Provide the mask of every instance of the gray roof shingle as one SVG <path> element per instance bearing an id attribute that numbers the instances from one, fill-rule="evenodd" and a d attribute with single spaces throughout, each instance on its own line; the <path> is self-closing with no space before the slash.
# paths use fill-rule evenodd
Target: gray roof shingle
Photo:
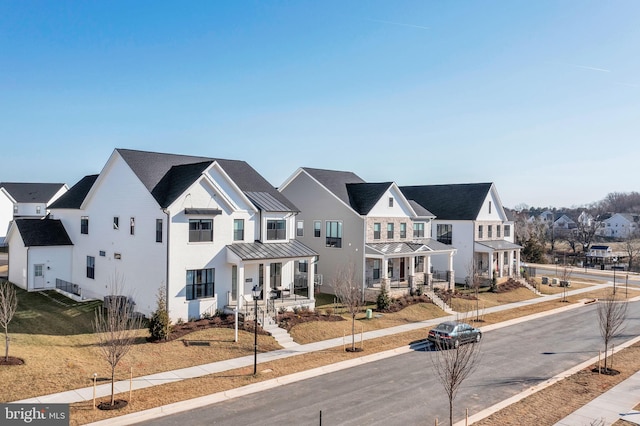
<path id="1" fill-rule="evenodd" d="M 412 186 L 402 186 L 400 189 L 408 200 L 413 200 L 432 213 L 439 219 L 450 220 L 474 220 L 476 219 L 493 183 L 473 183 L 471 184 L 456 184 L 434 185 Z"/>
<path id="2" fill-rule="evenodd" d="M 88 193 L 98 177 L 98 175 L 89 175 L 84 177 L 73 186 L 64 194 L 48 207 L 51 209 L 79 209 Z"/>
<path id="3" fill-rule="evenodd" d="M 247 163 L 243 161 L 160 153 L 122 149 L 117 149 L 117 151 L 153 196 L 161 207 L 167 207 L 172 203 L 192 184 L 201 176 L 202 172 L 214 162 L 217 162 L 238 187 L 246 194 L 250 192 L 261 192 L 266 193 L 283 205 L 287 207 L 287 211 L 299 211 L 285 196 L 280 193 L 254 169 Z"/>
<path id="4" fill-rule="evenodd" d="M 350 200 L 346 185 L 351 184 L 366 183 L 363 179 L 351 172 L 328 170 L 323 169 L 307 168 L 302 168 L 302 169 L 324 186 L 346 204 L 350 205 Z"/>
<path id="5" fill-rule="evenodd" d="M 0 182 L 0 186 L 6 190 L 16 202 L 23 203 L 48 203 L 53 197 L 65 184 L 61 183 L 29 183 L 7 182 Z"/>
<path id="6" fill-rule="evenodd" d="M 386 182 L 384 183 L 350 183 L 346 184 L 347 192 L 349 196 L 349 203 L 355 211 L 362 215 L 367 215 L 393 183 L 391 182 Z"/>
<path id="7" fill-rule="evenodd" d="M 61 221 L 54 219 L 26 219 L 15 219 L 15 224 L 23 240 L 26 247 L 43 246 L 60 246 L 73 245 Z"/>

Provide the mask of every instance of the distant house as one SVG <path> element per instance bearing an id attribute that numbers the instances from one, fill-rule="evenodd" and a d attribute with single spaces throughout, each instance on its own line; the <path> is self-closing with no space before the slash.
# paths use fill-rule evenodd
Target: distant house
<path id="1" fill-rule="evenodd" d="M 47 207 L 66 192 L 68 188 L 66 184 L 58 183 L 32 183 L 10 182 L 0 182 L 0 245 L 4 245 L 10 223 L 14 218 L 31 217 L 44 217 L 47 213 Z"/>
<path id="2" fill-rule="evenodd" d="M 605 237 L 608 237 L 616 239 L 626 239 L 630 237 L 640 237 L 640 215 L 631 213 L 616 213 L 607 219 L 603 220 L 601 227 L 598 230 L 598 235 Z"/>
<path id="3" fill-rule="evenodd" d="M 46 220 L 18 220 L 9 232 L 9 280 L 28 290 L 56 288 L 80 299 L 92 298 L 99 299 L 111 294 L 116 285 L 119 294 L 131 297 L 138 311 L 148 316 L 156 307 L 156 295 L 160 288 L 166 289 L 168 309 L 172 320 L 197 318 L 223 310 L 239 309 L 249 311 L 253 309 L 252 288 L 260 290 L 260 308 L 270 317 L 281 307 L 306 306 L 314 308 L 315 259 L 318 254 L 295 239 L 295 221 L 299 209 L 244 161 L 116 149 L 99 175 L 86 176 L 49 207 L 51 213 Z"/>
<path id="4" fill-rule="evenodd" d="M 594 265 L 599 264 L 607 264 L 617 262 L 618 256 L 613 252 L 611 247 L 607 245 L 592 245 L 589 249 L 587 256 L 587 260 L 588 264 Z"/>
<path id="5" fill-rule="evenodd" d="M 300 209 L 296 224 L 296 238 L 319 254 L 318 272 L 323 278 L 322 292 L 334 293 L 332 285 L 337 274 L 347 268 L 352 268 L 355 279 L 363 288 L 368 298 L 374 298 L 383 286 L 397 294 L 406 293 L 417 286 L 443 285 L 448 288 L 453 282 L 453 260 L 456 250 L 454 246 L 437 241 L 431 236 L 431 223 L 434 218 L 432 213 L 404 195 L 394 182 L 368 183 L 352 172 L 299 167 L 278 189 Z M 435 259 L 440 259 L 440 270 L 433 267 Z"/>
<path id="6" fill-rule="evenodd" d="M 457 249 L 454 264 L 456 282 L 463 283 L 472 271 L 490 279 L 497 273 L 497 277 L 519 276 L 521 246 L 514 243 L 514 223 L 508 218 L 494 184 L 490 183 L 473 183 L 471 184 L 455 184 L 412 186 L 401 186 L 400 189 L 406 198 L 415 202 L 435 215 L 432 226 L 437 241 Z M 438 268 L 443 266 L 435 259 L 433 267 Z"/>

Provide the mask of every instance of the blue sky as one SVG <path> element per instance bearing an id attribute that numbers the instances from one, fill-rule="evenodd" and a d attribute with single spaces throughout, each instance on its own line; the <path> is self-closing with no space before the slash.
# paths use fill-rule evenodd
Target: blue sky
<path id="1" fill-rule="evenodd" d="M 598 201 L 611 192 L 639 191 L 640 107 L 640 1 L 325 1 L 185 1 L 0 1 L 0 140 L 2 145 L 0 181 L 77 182 L 82 176 L 99 172 L 115 147 L 246 160 L 277 187 L 300 166 L 353 171 L 369 182 L 394 181 L 401 185 L 479 182 L 494 181 L 505 206 L 527 205 L 566 207 Z"/>

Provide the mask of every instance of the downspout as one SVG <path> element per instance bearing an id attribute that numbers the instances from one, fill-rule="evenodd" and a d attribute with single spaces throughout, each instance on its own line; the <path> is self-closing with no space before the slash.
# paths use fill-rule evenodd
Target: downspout
<path id="1" fill-rule="evenodd" d="M 166 262 L 165 293 L 166 297 L 165 304 L 166 304 L 165 308 L 169 313 L 169 279 L 170 267 L 169 269 L 170 261 L 170 214 L 169 210 L 165 208 L 163 211 L 167 217 L 166 228 L 167 232 L 166 243 Z"/>
<path id="2" fill-rule="evenodd" d="M 362 300 L 364 303 L 365 299 L 366 275 L 366 240 L 367 236 L 366 231 L 367 230 L 366 223 L 366 217 L 360 216 L 363 220 L 363 228 L 362 253 L 361 257 L 362 261 Z"/>
<path id="3" fill-rule="evenodd" d="M 26 271 L 26 290 L 29 291 L 29 251 L 30 247 L 28 245 L 27 247 L 26 266 L 27 266 Z"/>

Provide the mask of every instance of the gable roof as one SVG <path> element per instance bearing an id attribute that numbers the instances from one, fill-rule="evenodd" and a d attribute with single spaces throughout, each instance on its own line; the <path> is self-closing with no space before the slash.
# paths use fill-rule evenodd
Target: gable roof
<path id="1" fill-rule="evenodd" d="M 393 182 L 387 182 L 383 183 L 350 183 L 346 184 L 347 193 L 349 198 L 349 205 L 357 212 L 362 215 L 367 215 L 384 194 L 391 186 Z"/>
<path id="2" fill-rule="evenodd" d="M 299 211 L 296 207 L 283 195 L 276 190 L 269 182 L 247 163 L 243 161 L 181 155 L 122 149 L 115 149 L 156 200 L 161 207 L 167 207 L 177 199 L 188 187 L 194 183 L 211 164 L 217 162 L 224 171 L 245 195 L 252 192 L 260 192 L 268 194 L 273 199 L 277 200 L 281 207 L 286 207 L 286 211 Z"/>
<path id="3" fill-rule="evenodd" d="M 60 246 L 73 245 L 61 221 L 54 219 L 23 219 L 15 219 L 15 225 L 21 236 L 26 247 L 41 246 Z"/>
<path id="4" fill-rule="evenodd" d="M 332 193 L 346 204 L 350 206 L 350 199 L 346 184 L 354 184 L 367 183 L 353 172 L 308 168 L 304 167 L 303 170 L 329 190 Z"/>
<path id="5" fill-rule="evenodd" d="M 60 189 L 66 185 L 62 183 L 29 183 L 7 182 L 1 182 L 0 187 L 4 188 L 17 203 L 48 203 L 60 190 Z"/>
<path id="6" fill-rule="evenodd" d="M 64 194 L 48 207 L 51 209 L 79 209 L 85 198 L 99 175 L 89 175 L 84 177 L 73 186 Z"/>
<path id="7" fill-rule="evenodd" d="M 439 219 L 452 220 L 475 220 L 478 216 L 481 208 L 492 186 L 492 183 L 474 183 L 470 184 L 450 184 L 438 185 L 404 186 L 399 188 L 408 200 L 413 200 L 432 213 Z"/>

